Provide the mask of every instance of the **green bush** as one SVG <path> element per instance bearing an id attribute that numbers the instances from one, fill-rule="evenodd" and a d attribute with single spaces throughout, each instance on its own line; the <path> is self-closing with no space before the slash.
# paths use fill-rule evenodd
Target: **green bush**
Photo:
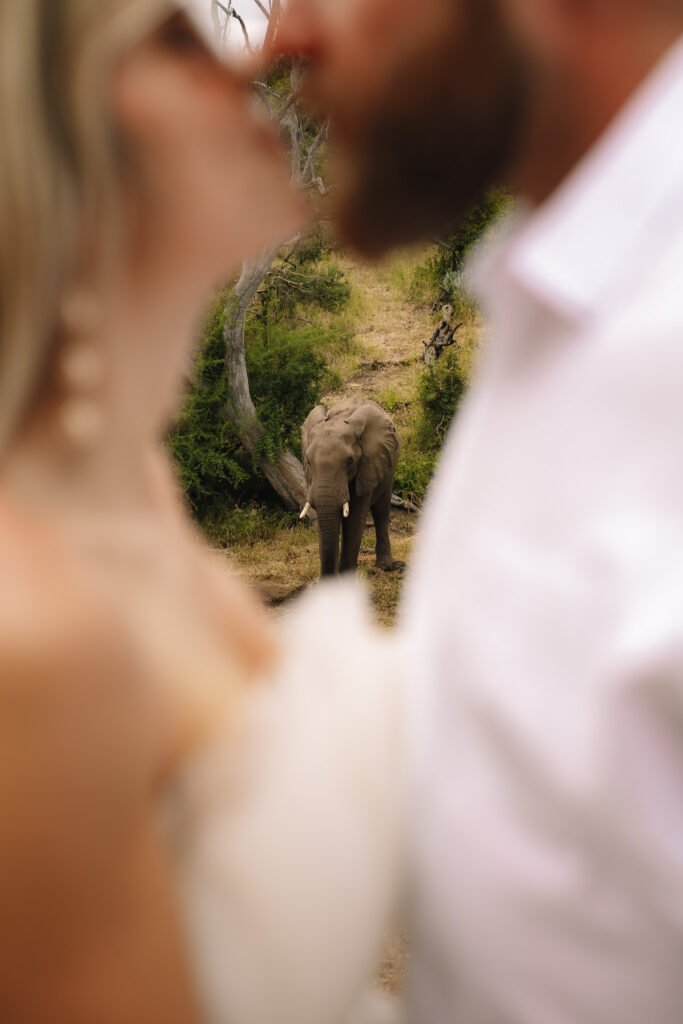
<path id="1" fill-rule="evenodd" d="M 405 404 L 404 402 L 394 387 L 390 385 L 378 396 L 378 404 L 384 408 L 388 412 L 393 412 Z"/>
<path id="2" fill-rule="evenodd" d="M 216 508 L 201 522 L 204 532 L 215 546 L 228 548 L 243 545 L 252 546 L 261 541 L 270 541 L 279 535 L 283 529 L 297 530 L 298 524 L 298 512 L 289 512 L 283 509 L 276 509 L 263 505 L 253 503 L 246 506 L 237 505 L 226 508 Z"/>
<path id="3" fill-rule="evenodd" d="M 408 451 L 400 457 L 395 474 L 393 487 L 394 491 L 406 499 L 417 501 L 422 500 L 433 475 L 437 459 L 436 453 L 431 453 Z"/>
<path id="4" fill-rule="evenodd" d="M 274 263 L 258 292 L 257 299 L 251 317 L 252 321 L 260 324 L 266 337 L 272 325 L 283 321 L 291 324 L 304 319 L 302 312 L 311 307 L 331 313 L 340 313 L 348 303 L 351 295 L 351 288 L 341 267 L 330 259 L 330 251 L 318 236 L 311 236 L 303 241 L 289 256 Z"/>
<path id="5" fill-rule="evenodd" d="M 418 379 L 411 421 L 401 452 L 394 480 L 394 490 L 404 498 L 419 502 L 423 499 L 436 467 L 445 436 L 467 387 L 466 375 L 459 363 L 457 350 L 447 349 L 439 360 L 424 369 Z"/>
<path id="6" fill-rule="evenodd" d="M 244 492 L 251 476 L 249 459 L 240 445 L 234 429 L 225 416 L 227 390 L 224 359 L 225 355 L 223 300 L 222 296 L 208 315 L 203 333 L 202 343 L 196 361 L 193 383 L 186 396 L 185 405 L 169 438 L 169 445 L 177 466 L 180 480 L 193 513 L 200 521 L 209 515 L 214 506 L 229 496 L 233 501 Z"/>
<path id="7" fill-rule="evenodd" d="M 286 447 L 300 456 L 300 428 L 308 413 L 320 401 L 321 395 L 339 386 L 341 380 L 331 372 L 322 351 L 328 341 L 327 333 L 319 328 L 308 327 L 294 330 L 279 325 L 270 329 L 267 342 L 247 337 L 246 357 L 251 394 L 259 419 L 266 430 L 259 448 L 273 458 Z"/>
<path id="8" fill-rule="evenodd" d="M 440 450 L 447 430 L 467 387 L 466 378 L 459 364 L 457 349 L 452 348 L 446 350 L 440 359 L 425 369 L 419 380 L 417 390 L 417 398 L 419 406 L 419 418 L 416 433 L 417 445 L 421 451 L 435 453 Z"/>
<path id="9" fill-rule="evenodd" d="M 242 446 L 237 432 L 226 416 L 227 388 L 224 361 L 224 296 L 220 297 L 207 318 L 192 385 L 186 397 L 185 406 L 169 438 L 169 445 L 177 465 L 181 483 L 195 517 L 203 524 L 220 519 L 226 506 L 272 500 L 272 495 L 257 465 L 259 455 L 264 451 L 273 458 L 287 446 L 298 452 L 300 426 L 311 408 L 319 402 L 322 394 L 338 384 L 328 368 L 323 352 L 327 339 L 323 330 L 310 328 L 288 330 L 283 325 L 270 330 L 266 344 L 253 328 L 247 332 L 246 359 L 252 399 L 265 432 L 253 457 Z"/>
<path id="10" fill-rule="evenodd" d="M 410 275 L 407 291 L 408 299 L 418 306 L 432 306 L 437 302 L 442 275 L 435 269 L 436 256 L 430 256 L 424 261 L 416 265 Z"/>

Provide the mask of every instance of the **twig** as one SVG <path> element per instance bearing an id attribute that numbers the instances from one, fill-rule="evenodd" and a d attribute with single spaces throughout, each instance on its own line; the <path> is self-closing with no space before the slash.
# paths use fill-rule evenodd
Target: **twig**
<path id="1" fill-rule="evenodd" d="M 315 159 L 321 146 L 327 138 L 329 127 L 329 119 L 323 125 L 318 132 L 309 149 L 302 174 L 302 180 L 306 183 L 311 184 L 314 180 Z"/>
<path id="2" fill-rule="evenodd" d="M 253 49 L 251 45 L 246 25 L 242 17 L 232 8 L 232 15 L 238 22 L 242 30 L 246 46 L 249 52 L 252 53 Z"/>
<path id="3" fill-rule="evenodd" d="M 297 101 L 299 98 L 299 90 L 293 90 L 286 99 L 282 105 L 278 110 L 276 114 L 276 120 L 280 125 L 291 108 Z M 273 95 L 277 95 L 274 92 Z"/>
<path id="4" fill-rule="evenodd" d="M 254 2 L 266 18 L 266 19 L 270 20 L 270 13 L 261 1 L 262 0 L 254 0 Z"/>

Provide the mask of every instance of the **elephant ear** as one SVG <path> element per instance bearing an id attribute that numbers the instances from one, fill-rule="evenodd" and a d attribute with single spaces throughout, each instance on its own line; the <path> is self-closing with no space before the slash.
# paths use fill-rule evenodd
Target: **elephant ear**
<path id="1" fill-rule="evenodd" d="M 327 417 L 328 410 L 326 406 L 320 405 L 314 408 L 309 414 L 303 424 L 301 430 L 302 456 L 304 471 L 307 482 L 310 486 L 312 480 L 310 463 L 307 454 L 311 439 L 311 433 L 313 428 Z"/>
<path id="2" fill-rule="evenodd" d="M 399 445 L 395 427 L 390 417 L 381 407 L 369 401 L 361 406 L 349 417 L 348 422 L 358 428 L 362 453 L 356 476 L 356 493 L 360 495 L 371 494 L 385 479 L 387 483 L 393 474 L 397 459 Z"/>

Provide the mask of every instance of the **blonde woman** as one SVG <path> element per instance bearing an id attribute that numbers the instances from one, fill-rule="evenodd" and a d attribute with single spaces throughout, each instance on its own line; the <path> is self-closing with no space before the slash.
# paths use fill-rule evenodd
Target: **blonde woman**
<path id="1" fill-rule="evenodd" d="M 179 5 L 159 0 L 2 0 L 0 11 L 0 755 L 0 1020 L 9 1024 L 219 1024 L 320 1024 L 379 1018 L 360 994 L 377 952 L 395 878 L 394 716 L 383 679 L 386 654 L 367 632 L 354 595 L 330 593 L 295 615 L 284 639 L 271 636 L 251 598 L 206 551 L 189 524 L 157 440 L 177 400 L 195 319 L 215 283 L 273 239 L 291 236 L 305 216 L 272 136 L 251 114 L 246 84 L 219 63 Z M 335 638 L 330 619 L 346 613 L 368 651 L 364 683 L 355 682 L 358 657 Z M 321 639 L 329 662 L 324 675 L 310 644 L 311 631 Z"/>

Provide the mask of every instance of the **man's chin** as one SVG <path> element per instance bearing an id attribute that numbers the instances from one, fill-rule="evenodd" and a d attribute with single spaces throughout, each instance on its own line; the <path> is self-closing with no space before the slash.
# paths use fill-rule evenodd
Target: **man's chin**
<path id="1" fill-rule="evenodd" d="M 439 52 L 394 76 L 382 102 L 357 112 L 352 123 L 338 132 L 332 119 L 337 175 L 337 217 L 341 237 L 362 255 L 375 258 L 395 247 L 441 237 L 460 225 L 484 192 L 505 177 L 505 169 L 513 164 L 529 116 L 530 82 L 526 59 L 518 50 L 498 18 L 498 0 L 476 0 L 462 9 L 471 11 L 466 34 L 456 18 L 451 37 L 445 38 Z M 484 89 L 473 85 L 473 75 L 465 73 L 477 64 L 477 54 L 488 69 Z M 461 53 L 460 68 L 454 60 L 453 53 Z"/>
<path id="2" fill-rule="evenodd" d="M 394 230 L 384 222 L 376 223 L 375 218 L 366 216 L 366 206 L 350 197 L 348 203 L 340 204 L 337 209 L 337 225 L 340 241 L 366 260 L 380 259 L 394 249 L 417 240 L 406 236 L 405 233 Z"/>
<path id="3" fill-rule="evenodd" d="M 435 189 L 436 182 L 432 182 L 432 189 L 427 181 L 415 187 L 409 187 L 401 181 L 373 180 L 373 175 L 369 174 L 353 186 L 348 182 L 338 188 L 336 198 L 336 220 L 340 240 L 364 258 L 372 260 L 380 258 L 394 249 L 442 237 L 460 226 L 468 212 L 479 197 L 487 182 L 481 181 L 469 188 L 459 190 L 450 182 L 443 189 Z"/>

